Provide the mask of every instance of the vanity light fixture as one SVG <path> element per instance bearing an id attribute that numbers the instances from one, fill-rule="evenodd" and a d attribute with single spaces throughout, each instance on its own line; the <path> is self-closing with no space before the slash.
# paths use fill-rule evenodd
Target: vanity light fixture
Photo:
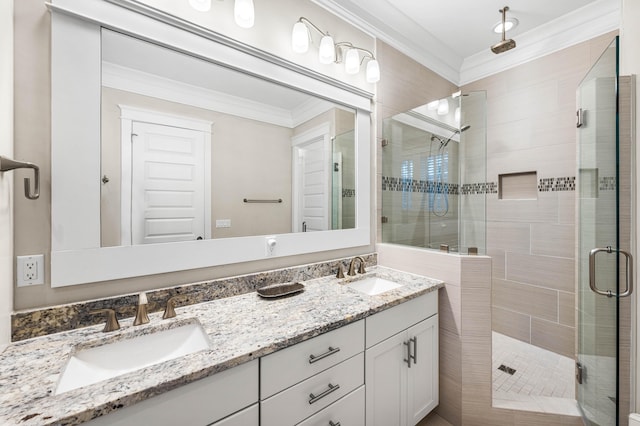
<path id="1" fill-rule="evenodd" d="M 254 6 L 253 0 L 235 0 L 234 11 L 234 15 L 235 21 L 237 25 L 243 28 L 250 28 L 254 26 L 255 17 Z"/>
<path id="2" fill-rule="evenodd" d="M 254 26 L 255 16 L 253 0 L 235 0 L 234 7 L 234 18 L 237 25 L 243 28 L 250 28 Z M 211 10 L 211 0 L 189 0 L 189 5 L 194 9 L 201 12 L 207 12 Z"/>
<path id="3" fill-rule="evenodd" d="M 368 59 L 366 70 L 366 81 L 370 83 L 374 83 L 380 80 L 380 71 L 379 64 L 372 52 L 366 49 L 355 46 L 349 42 L 335 42 L 329 33 L 322 30 L 305 17 L 300 17 L 298 21 L 294 24 L 292 32 L 292 50 L 296 53 L 306 53 L 309 48 L 309 43 L 312 39 L 309 30 L 310 28 L 318 32 L 322 36 L 320 42 L 318 54 L 318 59 L 321 64 L 340 63 L 344 62 L 345 72 L 352 75 L 360 72 L 360 68 L 364 61 Z M 361 58 L 360 52 L 364 53 Z"/>
<path id="4" fill-rule="evenodd" d="M 208 12 L 211 8 L 211 0 L 189 0 L 189 5 L 194 9 L 201 12 Z"/>

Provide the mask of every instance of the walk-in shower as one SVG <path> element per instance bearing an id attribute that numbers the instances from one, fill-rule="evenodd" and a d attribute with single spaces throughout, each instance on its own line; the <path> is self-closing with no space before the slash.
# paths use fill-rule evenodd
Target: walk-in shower
<path id="1" fill-rule="evenodd" d="M 446 250 L 466 254 L 471 247 L 471 252 L 485 253 L 485 194 L 493 189 L 486 183 L 485 128 L 485 92 L 476 92 L 460 96 L 454 96 L 404 111 L 384 120 L 382 166 L 382 242 Z M 440 105 L 446 104 L 447 108 L 432 108 L 436 103 Z"/>

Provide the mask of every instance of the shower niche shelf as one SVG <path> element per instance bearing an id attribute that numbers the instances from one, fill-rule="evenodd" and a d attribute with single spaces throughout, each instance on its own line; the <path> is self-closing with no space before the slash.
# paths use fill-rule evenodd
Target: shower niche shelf
<path id="1" fill-rule="evenodd" d="M 504 200 L 533 200 L 537 199 L 538 186 L 537 171 L 531 171 L 529 172 L 524 172 L 504 174 L 499 174 L 499 199 Z"/>

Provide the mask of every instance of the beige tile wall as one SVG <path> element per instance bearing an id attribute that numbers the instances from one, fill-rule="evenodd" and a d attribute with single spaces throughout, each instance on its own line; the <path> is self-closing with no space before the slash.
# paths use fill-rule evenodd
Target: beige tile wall
<path id="1" fill-rule="evenodd" d="M 492 296 L 492 329 L 504 334 L 571 357 L 575 355 L 575 277 L 574 266 L 575 236 L 575 191 L 556 191 L 542 192 L 538 190 L 535 199 L 501 199 L 495 194 L 487 194 L 487 252 L 494 258 Z M 576 176 L 575 92 L 580 81 L 615 35 L 610 33 L 464 86 L 462 92 L 487 90 L 487 181 L 497 181 L 500 174 L 536 171 L 538 179 Z"/>

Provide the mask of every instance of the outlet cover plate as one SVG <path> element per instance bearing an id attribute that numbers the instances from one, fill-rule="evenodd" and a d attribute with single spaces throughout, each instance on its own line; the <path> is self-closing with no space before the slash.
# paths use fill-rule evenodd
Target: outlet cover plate
<path id="1" fill-rule="evenodd" d="M 35 285 L 40 285 L 44 284 L 44 255 L 32 255 L 30 256 L 17 256 L 16 277 L 17 286 L 20 287 Z"/>

